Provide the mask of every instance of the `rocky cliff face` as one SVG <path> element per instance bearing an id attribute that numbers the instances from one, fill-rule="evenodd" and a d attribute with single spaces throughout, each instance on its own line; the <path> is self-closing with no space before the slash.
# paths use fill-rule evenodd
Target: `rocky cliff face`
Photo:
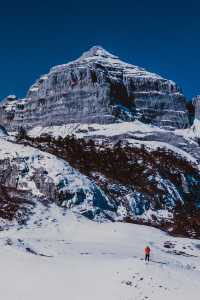
<path id="1" fill-rule="evenodd" d="M 190 135 L 199 142 L 200 134 L 200 96 L 197 96 L 193 98 L 192 103 L 195 109 L 195 114 L 193 124 L 190 129 L 189 132 Z"/>
<path id="2" fill-rule="evenodd" d="M 0 111 L 0 123 L 9 129 L 14 130 L 22 126 L 26 128 L 32 128 L 36 126 L 43 126 L 60 125 L 77 122 L 82 123 L 110 123 L 138 119 L 148 123 L 171 129 L 178 128 L 186 128 L 189 124 L 187 111 L 184 97 L 180 90 L 174 82 L 165 79 L 136 66 L 125 63 L 115 56 L 100 47 L 93 47 L 78 59 L 70 63 L 58 66 L 52 68 L 48 74 L 39 78 L 33 86 L 29 89 L 26 99 L 22 101 L 17 101 L 12 97 L 8 98 L 1 106 Z"/>

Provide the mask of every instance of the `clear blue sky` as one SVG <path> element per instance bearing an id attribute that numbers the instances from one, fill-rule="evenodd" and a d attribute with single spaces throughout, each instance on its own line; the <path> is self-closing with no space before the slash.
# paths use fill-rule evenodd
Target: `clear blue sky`
<path id="1" fill-rule="evenodd" d="M 63 63 L 78 57 L 84 51 L 95 44 L 100 45 L 129 62 L 146 68 L 151 71 L 156 72 L 168 78 L 176 81 L 181 87 L 188 98 L 200 93 L 200 6 L 199 1 L 152 1 L 134 1 L 111 1 L 107 0 L 95 1 L 80 0 L 62 1 L 58 0 L 40 1 L 17 1 L 2 1 L 0 11 L 0 99 L 9 94 L 15 94 L 20 97 L 24 96 L 30 85 L 42 74 L 47 72 L 51 66 Z"/>

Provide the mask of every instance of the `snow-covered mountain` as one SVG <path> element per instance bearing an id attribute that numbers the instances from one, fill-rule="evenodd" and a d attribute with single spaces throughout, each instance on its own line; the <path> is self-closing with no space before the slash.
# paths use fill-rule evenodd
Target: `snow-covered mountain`
<path id="1" fill-rule="evenodd" d="M 10 97 L 4 102 L 0 108 L 0 123 L 9 129 L 15 129 L 21 126 L 27 128 L 31 128 L 42 125 L 43 126 L 62 125 L 68 123 L 110 123 L 122 121 L 131 121 L 136 119 L 162 127 L 171 129 L 176 128 L 185 128 L 189 126 L 188 113 L 186 107 L 186 100 L 180 89 L 173 81 L 165 79 L 158 75 L 147 71 L 141 68 L 124 62 L 101 47 L 95 46 L 85 53 L 78 59 L 63 65 L 53 67 L 48 74 L 41 76 L 31 87 L 27 93 L 26 99 L 16 102 L 16 99 Z"/>
<path id="2" fill-rule="evenodd" d="M 196 115 L 193 127 L 189 127 L 189 117 L 186 100 L 179 87 L 172 81 L 125 62 L 96 45 L 76 60 L 63 65 L 53 67 L 48 74 L 40 77 L 30 88 L 25 99 L 18 99 L 12 94 L 1 102 L 0 109 L 1 138 L 0 149 L 0 170 L 1 174 L 0 197 L 0 215 L 4 227 L 14 224 L 26 224 L 36 215 L 37 207 L 48 213 L 55 204 L 65 210 L 73 210 L 93 220 L 136 222 L 156 226 L 175 234 L 194 237 L 200 237 L 199 209 L 200 205 L 200 174 L 199 169 L 200 153 L 197 135 L 190 133 L 196 129 L 199 118 L 197 97 L 196 102 Z M 43 222 L 44 217 L 38 217 L 39 223 Z M 18 131 L 17 137 L 12 135 Z"/>

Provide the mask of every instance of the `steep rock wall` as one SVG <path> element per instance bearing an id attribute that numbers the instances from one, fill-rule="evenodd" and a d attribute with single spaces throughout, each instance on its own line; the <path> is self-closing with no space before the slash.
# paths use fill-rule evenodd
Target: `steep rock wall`
<path id="1" fill-rule="evenodd" d="M 167 80 L 158 75 L 149 72 L 141 68 L 125 63 L 102 48 L 100 47 L 93 47 L 78 59 L 68 64 L 53 67 L 48 74 L 40 77 L 27 93 L 27 98 L 21 102 L 12 99 L 12 107 L 10 100 L 4 103 L 0 110 L 0 123 L 8 128 L 15 129 L 21 126 L 28 128 L 32 128 L 39 125 L 44 127 L 54 125 L 59 125 L 76 122 L 85 123 L 110 123 L 138 119 L 144 122 L 171 129 L 178 128 L 185 128 L 189 126 L 188 116 L 185 98 L 180 90 L 173 81 Z"/>

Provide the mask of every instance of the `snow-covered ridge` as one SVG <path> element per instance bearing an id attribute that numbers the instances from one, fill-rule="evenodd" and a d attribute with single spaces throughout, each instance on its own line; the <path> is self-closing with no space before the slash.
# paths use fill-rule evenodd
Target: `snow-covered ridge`
<path id="1" fill-rule="evenodd" d="M 155 126 L 148 125 L 137 120 L 133 122 L 125 122 L 110 124 L 85 124 L 75 123 L 67 124 L 62 126 L 36 127 L 28 132 L 29 135 L 33 137 L 40 136 L 43 134 L 49 134 L 55 137 L 59 137 L 59 136 L 63 137 L 74 134 L 79 138 L 84 137 L 94 136 L 96 135 L 101 136 L 110 137 L 118 135 L 131 133 L 139 131 L 145 134 L 153 132 L 165 132 L 165 130 Z"/>
<path id="2" fill-rule="evenodd" d="M 51 136 L 56 138 L 61 137 L 63 138 L 67 136 L 74 135 L 78 138 L 95 139 L 101 141 L 108 140 L 112 141 L 114 138 L 115 142 L 117 137 L 121 140 L 126 141 L 130 144 L 135 146 L 139 146 L 143 145 L 151 150 L 159 148 L 164 148 L 164 149 L 173 151 L 176 154 L 180 155 L 193 163 L 198 164 L 198 159 L 191 154 L 184 150 L 180 148 L 178 144 L 176 146 L 176 134 L 181 136 L 185 136 L 185 142 L 183 139 L 183 142 L 196 145 L 196 144 L 192 139 L 194 136 L 186 134 L 186 130 L 177 130 L 174 135 L 174 140 L 171 139 L 171 144 L 164 141 L 155 140 L 156 134 L 169 136 L 172 135 L 171 131 L 168 131 L 155 126 L 149 125 L 137 120 L 133 122 L 126 122 L 110 124 L 84 124 L 76 123 L 68 124 L 61 126 L 40 127 L 36 127 L 28 132 L 31 137 L 35 137 L 47 134 Z M 191 129 L 187 129 L 188 133 L 189 133 Z"/>

